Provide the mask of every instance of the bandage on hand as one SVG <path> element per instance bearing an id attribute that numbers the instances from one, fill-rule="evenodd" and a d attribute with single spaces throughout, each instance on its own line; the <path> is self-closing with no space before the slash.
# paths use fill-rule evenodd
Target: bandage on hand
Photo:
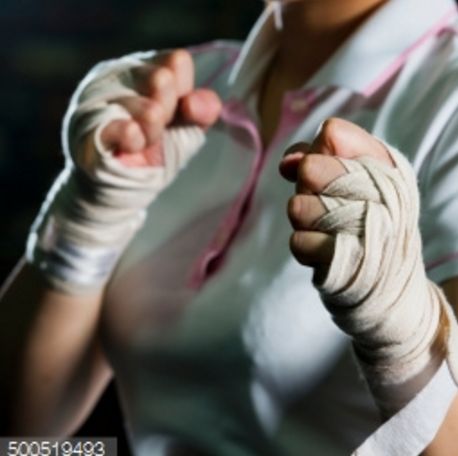
<path id="1" fill-rule="evenodd" d="M 50 192 L 32 228 L 27 245 L 27 259 L 41 269 L 52 286 L 70 294 L 93 292 L 103 287 L 124 248 L 142 224 L 147 206 L 176 176 L 203 144 L 206 129 L 216 121 L 222 104 L 212 90 L 194 88 L 194 71 L 192 58 L 187 51 L 179 50 L 147 57 L 133 56 L 97 65 L 81 83 L 74 95 L 64 120 L 63 141 L 66 165 Z"/>
<path id="2" fill-rule="evenodd" d="M 300 262 L 315 267 L 314 282 L 336 324 L 353 339 L 356 356 L 375 399 L 385 418 L 394 414 L 415 396 L 426 384 L 446 357 L 453 377 L 458 381 L 457 342 L 456 319 L 441 290 L 426 277 L 422 256 L 421 240 L 418 227 L 419 199 L 415 175 L 406 159 L 397 151 L 379 141 L 355 125 L 339 119 L 327 121 L 312 145 L 296 145 L 289 150 L 280 167 L 283 176 L 296 182 L 298 192 L 290 201 L 288 213 L 295 232 L 291 239 L 292 252 Z"/>

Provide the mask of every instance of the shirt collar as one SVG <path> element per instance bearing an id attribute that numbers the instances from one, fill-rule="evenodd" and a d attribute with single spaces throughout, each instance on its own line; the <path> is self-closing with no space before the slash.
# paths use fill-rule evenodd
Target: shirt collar
<path id="1" fill-rule="evenodd" d="M 335 53 L 305 85 L 303 89 L 316 87 L 331 86 L 346 88 L 354 92 L 367 96 L 374 92 L 402 63 L 413 50 L 426 39 L 448 25 L 457 16 L 457 8 L 454 0 L 389 0 L 356 30 Z M 273 8 L 266 7 L 251 31 L 229 76 L 229 84 L 233 86 L 235 96 L 243 97 L 254 84 L 276 50 L 278 33 L 275 28 Z"/>

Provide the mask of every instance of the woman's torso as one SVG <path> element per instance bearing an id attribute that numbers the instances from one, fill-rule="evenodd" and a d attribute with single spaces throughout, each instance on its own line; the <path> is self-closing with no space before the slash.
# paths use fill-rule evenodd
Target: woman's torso
<path id="1" fill-rule="evenodd" d="M 151 205 L 145 225 L 124 256 L 111 287 L 103 313 L 102 328 L 105 347 L 114 369 L 133 444 L 139 454 L 166 454 L 164 448 L 177 442 L 213 455 L 306 454 L 347 454 L 378 426 L 378 414 L 351 357 L 350 343 L 334 326 L 312 284 L 312 270 L 297 264 L 289 252 L 288 241 L 291 231 L 286 214 L 286 204 L 295 189 L 278 175 L 278 164 L 285 148 L 293 142 L 312 140 L 321 122 L 331 116 L 340 116 L 353 121 L 406 151 L 420 177 L 428 158 L 415 155 L 422 147 L 422 134 L 408 135 L 389 122 L 404 122 L 410 108 L 399 101 L 406 92 L 406 78 L 415 65 L 419 66 L 438 44 L 430 42 L 369 96 L 341 87 L 313 87 L 285 95 L 281 123 L 270 149 L 263 150 L 256 127 L 256 96 L 252 90 L 242 96 L 227 85 L 227 77 L 239 48 L 225 44 L 194 50 L 200 83 L 213 74 L 212 86 L 221 94 L 225 105 L 221 122 L 208 132 L 206 145 L 172 184 Z M 247 209 L 243 209 L 245 195 L 251 195 Z"/>

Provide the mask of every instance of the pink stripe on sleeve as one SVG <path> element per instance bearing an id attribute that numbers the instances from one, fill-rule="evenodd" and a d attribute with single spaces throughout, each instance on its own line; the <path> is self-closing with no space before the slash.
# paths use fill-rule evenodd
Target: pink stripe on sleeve
<path id="1" fill-rule="evenodd" d="M 363 94 L 367 97 L 371 95 L 402 67 L 412 52 L 413 52 L 417 49 L 429 39 L 440 34 L 446 30 L 454 30 L 449 24 L 452 17 L 456 15 L 457 11 L 457 7 L 456 6 L 451 9 L 440 19 L 436 25 L 435 25 L 423 35 L 400 55 L 384 70 L 382 74 L 378 77 L 364 90 Z"/>

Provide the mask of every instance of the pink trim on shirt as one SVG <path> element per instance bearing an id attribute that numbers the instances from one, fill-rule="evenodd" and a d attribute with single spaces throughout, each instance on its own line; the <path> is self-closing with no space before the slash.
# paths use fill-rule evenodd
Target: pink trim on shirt
<path id="1" fill-rule="evenodd" d="M 229 58 L 221 65 L 211 74 L 210 74 L 202 85 L 203 87 L 207 87 L 212 85 L 228 68 L 234 64 L 238 57 L 240 53 L 240 49 L 238 47 L 232 46 L 216 41 L 214 42 L 206 43 L 188 48 L 188 51 L 194 54 L 198 54 L 205 53 L 217 50 L 224 49 L 228 52 Z"/>
<path id="2" fill-rule="evenodd" d="M 221 118 L 225 123 L 233 127 L 241 128 L 248 132 L 254 147 L 254 158 L 251 165 L 249 176 L 242 189 L 226 215 L 222 220 L 217 229 L 214 237 L 208 246 L 198 258 L 192 267 L 188 285 L 195 290 L 201 288 L 207 279 L 217 271 L 224 263 L 227 251 L 249 213 L 251 203 L 262 169 L 267 157 L 278 142 L 290 133 L 302 121 L 316 99 L 314 90 L 305 93 L 293 92 L 285 95 L 280 125 L 268 149 L 264 151 L 260 134 L 254 120 L 250 117 L 242 101 L 232 99 L 223 104 Z M 302 101 L 304 105 L 303 110 L 291 110 L 292 101 Z"/>
<path id="3" fill-rule="evenodd" d="M 458 259 L 458 252 L 448 254 L 426 264 L 426 270 L 429 271 L 438 267 L 448 262 L 453 260 Z"/>
<path id="4" fill-rule="evenodd" d="M 229 67 L 233 66 L 233 65 L 239 56 L 239 50 L 233 52 L 233 54 L 226 63 L 219 68 L 204 82 L 203 86 L 211 86 L 220 76 L 226 72 Z"/>
<path id="5" fill-rule="evenodd" d="M 369 97 L 403 66 L 409 56 L 429 39 L 434 36 L 441 34 L 445 30 L 451 29 L 449 22 L 453 15 L 457 13 L 458 8 L 455 6 L 447 12 L 438 22 L 400 55 L 384 70 L 382 74 L 375 79 L 363 92 L 364 96 Z"/>
<path id="6" fill-rule="evenodd" d="M 243 129 L 248 132 L 253 143 L 255 153 L 248 179 L 230 209 L 217 228 L 215 236 L 208 246 L 194 264 L 188 284 L 191 288 L 198 289 L 203 285 L 206 279 L 222 266 L 227 249 L 240 228 L 243 220 L 245 218 L 253 191 L 261 168 L 262 156 L 262 142 L 256 126 L 254 122 L 249 116 L 242 102 L 235 100 L 230 100 L 223 104 L 221 119 L 229 125 Z"/>
<path id="7" fill-rule="evenodd" d="M 241 191 L 216 230 L 216 234 L 208 246 L 197 259 L 192 268 L 188 284 L 192 288 L 197 289 L 201 287 L 210 276 L 222 266 L 228 249 L 239 230 L 249 211 L 249 208 L 265 158 L 274 146 L 297 126 L 297 122 L 303 120 L 307 110 L 314 102 L 314 93 L 307 93 L 304 102 L 305 110 L 296 112 L 291 109 L 293 97 L 297 101 L 301 95 L 297 92 L 293 92 L 285 96 L 280 126 L 267 151 L 263 150 L 262 142 L 255 122 L 251 119 L 242 102 L 232 99 L 224 103 L 221 118 L 228 125 L 244 129 L 249 135 L 253 144 L 254 152 L 254 157 L 248 178 Z M 392 62 L 384 72 L 363 91 L 364 95 L 369 96 L 373 93 L 387 80 L 400 69 L 410 55 L 431 37 L 441 33 L 451 26 L 449 22 L 452 14 L 456 13 L 457 8 L 453 7 L 429 30 Z M 208 78 L 205 85 L 209 85 L 217 79 L 237 58 L 239 53 L 238 49 L 231 57 Z M 194 51 L 203 52 L 219 48 L 216 42 L 202 46 Z M 437 264 L 447 261 L 450 257 L 440 260 Z M 436 262 L 430 267 L 436 267 Z"/>

